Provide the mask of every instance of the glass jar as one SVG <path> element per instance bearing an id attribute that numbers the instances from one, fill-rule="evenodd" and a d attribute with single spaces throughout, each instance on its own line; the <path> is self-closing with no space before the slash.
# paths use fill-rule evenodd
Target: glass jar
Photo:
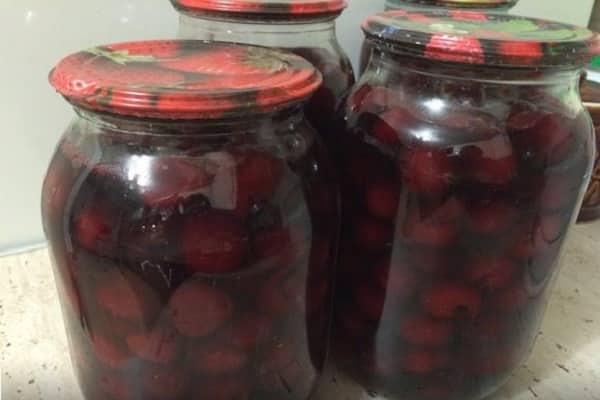
<path id="1" fill-rule="evenodd" d="M 459 14 L 464 12 L 491 11 L 499 12 L 500 11 L 506 11 L 515 6 L 519 0 L 387 0 L 385 6 L 386 11 L 393 10 L 404 10 L 411 11 L 445 9 L 454 9 L 454 12 Z M 362 45 L 360 59 L 360 74 L 364 73 L 371 54 L 371 47 L 369 41 L 365 40 Z"/>
<path id="2" fill-rule="evenodd" d="M 352 386 L 376 399 L 459 400 L 481 399 L 499 387 L 528 355 L 538 333 L 563 244 L 583 198 L 583 190 L 589 180 L 594 151 L 592 124 L 579 96 L 578 81 L 591 49 L 597 52 L 597 38 L 587 29 L 546 21 L 513 17 L 499 13 L 460 15 L 445 11 L 391 11 L 368 18 L 363 28 L 375 50 L 367 69 L 349 96 L 344 115 L 345 133 L 339 138 L 343 204 L 340 261 L 338 266 L 331 356 L 339 392 Z"/>
<path id="3" fill-rule="evenodd" d="M 323 84 L 306 105 L 307 118 L 325 140 L 329 139 L 335 112 L 339 104 L 354 83 L 354 75 L 350 61 L 338 42 L 335 29 L 335 21 L 346 6 L 345 0 L 230 0 L 226 1 L 204 0 L 171 0 L 175 8 L 181 13 L 180 20 L 179 37 L 183 39 L 196 39 L 243 43 L 286 49 L 310 61 L 323 74 Z"/>
<path id="4" fill-rule="evenodd" d="M 597 133 L 600 132 L 600 57 L 596 57 L 586 70 L 586 79 L 581 87 L 581 95 L 585 105 L 590 113 Z M 588 187 L 578 219 L 580 222 L 591 221 L 600 218 L 600 135 L 596 134 L 596 147 L 597 145 L 596 159 L 590 183 Z"/>
<path id="5" fill-rule="evenodd" d="M 321 143 L 303 115 L 302 104 L 322 82 L 319 73 L 306 61 L 294 55 L 258 47 L 187 41 L 123 43 L 91 49 L 67 57 L 51 72 L 51 83 L 75 108 L 77 115 L 58 145 L 43 186 L 43 223 L 49 242 L 75 370 L 86 399 L 247 399 L 307 399 L 324 361 L 331 309 L 331 270 L 338 216 L 336 187 Z"/>

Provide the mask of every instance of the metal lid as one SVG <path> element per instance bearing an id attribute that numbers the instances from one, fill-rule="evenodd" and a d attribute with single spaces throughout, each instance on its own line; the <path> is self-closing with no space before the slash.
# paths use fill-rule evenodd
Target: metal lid
<path id="1" fill-rule="evenodd" d="M 598 35 L 585 28 L 551 21 L 509 15 L 501 13 L 467 11 L 463 10 L 427 10 L 413 11 L 397 10 L 378 14 L 368 18 L 363 24 L 363 29 L 369 38 L 382 41 L 393 46 L 396 51 L 412 56 L 427 58 L 460 63 L 517 66 L 554 67 L 584 65 L 600 50 Z"/>
<path id="2" fill-rule="evenodd" d="M 193 13 L 213 13 L 226 14 L 229 16 L 241 16 L 256 15 L 269 18 L 284 18 L 288 17 L 301 18 L 311 18 L 334 15 L 340 14 L 347 5 L 346 0 L 170 0 L 175 8 L 184 12 Z"/>
<path id="3" fill-rule="evenodd" d="M 418 6 L 420 5 L 430 7 L 447 7 L 470 9 L 505 9 L 513 7 L 519 0 L 388 0 L 388 6 L 399 6 L 409 4 Z"/>
<path id="4" fill-rule="evenodd" d="M 322 80 L 321 76 L 309 62 L 295 55 L 261 47 L 202 41 L 148 41 L 116 44 L 99 47 L 73 54 L 60 61 L 50 74 L 50 84 L 69 101 L 75 105 L 83 108 L 136 117 L 166 119 L 193 119 L 218 118 L 242 114 L 269 112 L 306 99 L 318 88 Z"/>

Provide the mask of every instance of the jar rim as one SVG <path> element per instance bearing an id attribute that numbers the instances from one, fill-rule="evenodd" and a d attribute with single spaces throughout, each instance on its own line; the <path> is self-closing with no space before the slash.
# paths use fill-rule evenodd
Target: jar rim
<path id="1" fill-rule="evenodd" d="M 226 16 L 230 18 L 248 18 L 270 20 L 287 20 L 291 22 L 299 20 L 305 20 L 322 19 L 328 17 L 333 18 L 339 15 L 347 6 L 346 0 L 171 0 L 172 5 L 179 11 L 195 15 L 202 14 L 219 15 Z"/>
<path id="2" fill-rule="evenodd" d="M 557 22 L 511 15 L 497 12 L 486 12 L 459 10 L 396 10 L 377 14 L 366 19 L 361 27 L 369 40 L 382 43 L 391 51 L 401 52 L 414 57 L 435 59 L 440 61 L 457 63 L 529 68 L 583 66 L 596 54 L 600 53 L 600 36 L 586 28 Z"/>
<path id="3" fill-rule="evenodd" d="M 75 53 L 63 59 L 50 73 L 50 84 L 70 102 L 78 107 L 115 114 L 144 118 L 184 120 L 199 119 L 220 119 L 239 115 L 266 114 L 306 100 L 322 83 L 321 74 L 306 60 L 290 53 L 263 47 L 217 42 L 195 41 L 147 41 L 123 43 L 102 46 Z"/>

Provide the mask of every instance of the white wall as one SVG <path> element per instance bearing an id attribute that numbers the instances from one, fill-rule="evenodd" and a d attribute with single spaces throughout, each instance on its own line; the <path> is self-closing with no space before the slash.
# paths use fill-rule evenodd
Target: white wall
<path id="1" fill-rule="evenodd" d="M 2 0 L 0 6 L 0 86 L 2 90 L 0 96 L 0 216 L 0 253 L 41 243 L 43 239 L 39 214 L 40 192 L 41 182 L 50 156 L 59 137 L 72 115 L 70 108 L 47 84 L 47 75 L 51 67 L 65 54 L 101 43 L 148 38 L 173 37 L 176 27 L 176 16 L 167 0 L 105 0 L 101 1 L 61 0 Z M 586 25 L 593 0 L 522 0 L 514 12 Z M 383 9 L 384 0 L 349 0 L 350 7 L 340 20 L 339 37 L 355 62 L 363 35 L 358 26 L 367 15 Z"/>

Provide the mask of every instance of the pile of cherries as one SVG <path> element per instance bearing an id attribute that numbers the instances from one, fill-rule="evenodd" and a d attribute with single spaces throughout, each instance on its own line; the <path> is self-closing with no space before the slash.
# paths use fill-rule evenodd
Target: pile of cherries
<path id="1" fill-rule="evenodd" d="M 580 190 L 589 173 L 592 148 L 589 117 L 573 102 L 559 100 L 545 87 L 514 87 L 407 72 L 388 73 L 383 84 L 370 74 L 350 95 L 346 111 L 346 135 L 341 139 L 338 156 L 342 171 L 342 232 L 340 260 L 337 274 L 332 351 L 336 366 L 372 393 L 395 399 L 456 399 L 479 398 L 497 387 L 527 355 L 537 333 L 564 236 L 582 196 Z"/>
<path id="2" fill-rule="evenodd" d="M 289 156 L 276 149 L 250 143 L 225 145 L 211 143 L 216 138 L 188 135 L 137 135 L 118 132 L 90 132 L 82 121 L 69 131 L 52 161 L 44 187 L 44 223 L 52 248 L 73 357 L 86 398 L 123 400 L 136 399 L 306 399 L 324 361 L 330 314 L 330 288 L 337 201 L 336 186 L 330 182 L 322 147 L 314 141 L 312 131 L 296 132 L 304 140 L 305 149 Z"/>

